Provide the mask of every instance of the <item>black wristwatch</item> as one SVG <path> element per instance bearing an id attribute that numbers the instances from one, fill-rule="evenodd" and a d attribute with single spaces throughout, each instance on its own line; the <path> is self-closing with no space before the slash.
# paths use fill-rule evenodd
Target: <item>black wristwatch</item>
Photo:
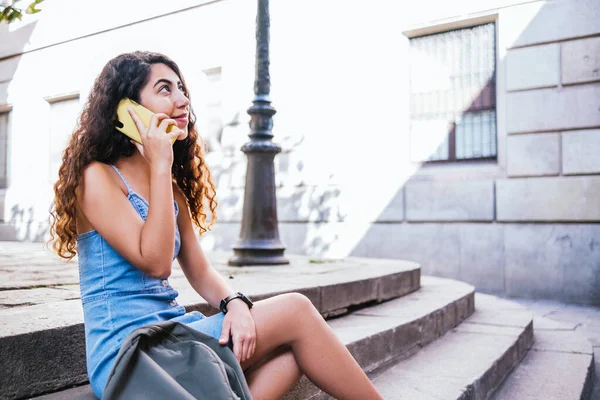
<path id="1" fill-rule="evenodd" d="M 227 312 L 227 306 L 229 302 L 237 298 L 242 299 L 240 300 L 244 301 L 248 306 L 250 310 L 253 306 L 253 303 L 243 294 L 241 292 L 237 292 L 237 293 L 231 295 L 223 299 L 220 303 L 220 309 L 225 315 Z"/>

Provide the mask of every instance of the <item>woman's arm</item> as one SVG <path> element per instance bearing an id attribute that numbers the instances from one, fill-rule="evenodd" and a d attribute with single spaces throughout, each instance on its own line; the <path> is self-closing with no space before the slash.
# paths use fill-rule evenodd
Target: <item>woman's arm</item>
<path id="1" fill-rule="evenodd" d="M 187 279 L 195 290 L 214 307 L 219 308 L 220 301 L 234 292 L 223 277 L 213 268 L 202 250 L 192 224 L 188 206 L 185 196 L 178 187 L 174 186 L 173 190 L 180 209 L 177 221 L 181 237 L 181 247 L 178 257 L 178 261 Z M 241 299 L 234 299 L 227 306 L 228 311 L 224 320 L 220 343 L 225 345 L 229 340 L 230 335 L 232 336 L 234 353 L 239 361 L 242 362 L 254 355 L 256 334 L 253 318 L 247 305 Z"/>
<path id="2" fill-rule="evenodd" d="M 172 187 L 170 173 L 166 175 L 160 172 L 151 173 L 151 204 L 146 221 L 141 218 L 120 188 L 115 177 L 115 173 L 110 166 L 99 162 L 93 162 L 84 170 L 82 182 L 78 190 L 78 207 L 90 223 L 117 252 L 139 269 L 153 277 L 166 277 L 170 275 L 175 240 L 165 240 L 166 237 L 175 238 L 175 215 L 173 206 Z M 167 236 L 172 229 L 172 234 Z"/>
<path id="3" fill-rule="evenodd" d="M 134 111 L 130 110 L 131 116 L 135 121 L 144 145 L 133 142 L 141 154 L 149 164 L 150 178 L 150 193 L 148 214 L 145 221 L 138 215 L 114 180 L 114 173 L 108 165 L 93 161 L 84 171 L 82 182 L 78 191 L 77 198 L 80 210 L 91 224 L 116 251 L 135 266 L 150 276 L 162 278 L 170 275 L 174 250 L 175 218 L 173 203 L 171 168 L 173 161 L 172 141 L 179 133 L 178 129 L 166 134 L 167 126 L 177 123 L 165 114 L 154 114 L 147 129 Z"/>

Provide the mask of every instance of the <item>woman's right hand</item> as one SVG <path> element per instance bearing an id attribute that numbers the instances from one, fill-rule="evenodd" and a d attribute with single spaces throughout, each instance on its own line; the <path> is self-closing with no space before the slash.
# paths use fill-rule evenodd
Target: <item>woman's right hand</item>
<path id="1" fill-rule="evenodd" d="M 134 121 L 139 132 L 143 145 L 133 141 L 132 142 L 138 149 L 142 155 L 149 163 L 152 168 L 165 169 L 170 172 L 173 161 L 173 141 L 180 133 L 180 129 L 176 127 L 169 134 L 166 131 L 169 125 L 177 125 L 176 121 L 169 118 L 168 114 L 160 113 L 154 114 L 151 118 L 149 127 L 147 129 L 133 108 L 128 108 L 129 113 Z"/>

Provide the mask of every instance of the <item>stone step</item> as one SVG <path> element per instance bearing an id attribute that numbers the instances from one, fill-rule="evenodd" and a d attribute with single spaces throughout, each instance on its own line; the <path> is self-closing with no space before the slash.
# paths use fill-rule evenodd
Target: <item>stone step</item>
<path id="1" fill-rule="evenodd" d="M 476 311 L 460 325 L 410 358 L 397 363 L 372 380 L 385 399 L 437 400 L 442 399 L 458 399 L 465 400 L 486 399 L 502 382 L 504 378 L 519 362 L 525 355 L 533 340 L 533 325 L 531 312 L 515 303 L 486 295 L 476 294 Z M 513 400 L 527 397 L 508 397 Z"/>
<path id="2" fill-rule="evenodd" d="M 474 290 L 472 286 L 452 280 L 423 276 L 420 290 L 405 296 L 373 306 L 367 307 L 328 321 L 330 325 L 345 344 L 364 370 L 371 375 L 393 362 L 410 356 L 454 327 L 474 312 Z M 40 397 L 39 400 L 88 400 L 94 398 L 88 386 L 72 389 Z M 305 378 L 302 379 L 284 399 L 291 400 L 308 399 L 323 394 Z"/>
<path id="3" fill-rule="evenodd" d="M 0 370 L 0 398 L 12 399 L 38 395 L 86 383 L 85 347 L 82 310 L 78 286 L 70 284 L 77 276 L 77 265 L 51 264 L 43 256 L 30 258 L 27 265 L 14 265 L 8 260 L 1 266 L 4 271 L 21 278 L 10 283 L 4 282 L 4 290 L 0 290 Z M 391 299 L 416 291 L 420 286 L 420 269 L 418 264 L 399 260 L 377 260 L 354 258 L 330 261 L 291 256 L 290 266 L 233 268 L 226 265 L 227 254 L 211 253 L 209 257 L 216 269 L 230 280 L 232 286 L 256 300 L 287 292 L 300 292 L 307 296 L 325 317 L 342 314 L 350 309 Z M 181 293 L 177 300 L 189 310 L 199 310 L 208 315 L 217 312 L 197 295 L 176 265 L 169 282 Z M 31 279 L 23 278 L 23 271 L 30 271 Z M 31 287 L 33 283 L 42 282 L 42 287 Z M 17 264 L 21 257 L 11 257 Z M 47 286 L 57 280 L 61 283 Z M 34 267 L 39 261 L 41 269 Z"/>
<path id="4" fill-rule="evenodd" d="M 509 375 L 493 397 L 494 400 L 531 399 L 558 400 L 586 400 L 591 398 L 594 381 L 594 355 L 591 343 L 583 336 L 572 328 L 558 322 L 543 318 L 534 318 L 534 324 L 535 330 L 533 344 L 522 361 Z"/>

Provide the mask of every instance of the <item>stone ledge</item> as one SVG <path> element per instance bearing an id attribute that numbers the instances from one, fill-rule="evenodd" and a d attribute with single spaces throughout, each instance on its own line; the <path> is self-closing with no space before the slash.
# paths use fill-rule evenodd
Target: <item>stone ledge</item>
<path id="1" fill-rule="evenodd" d="M 256 300 L 287 292 L 299 292 L 305 294 L 325 317 L 345 312 L 350 307 L 368 303 L 388 300 L 418 290 L 420 283 L 420 269 L 418 264 L 399 260 L 378 260 L 351 258 L 336 261 L 312 260 L 307 257 L 290 256 L 291 265 L 275 267 L 254 267 L 234 268 L 225 265 L 227 254 L 215 253 L 209 255 L 218 271 L 228 277 L 232 286 Z M 53 301 L 45 299 L 50 302 L 0 309 L 0 363 L 0 386 L 8 399 L 34 395 L 86 382 L 85 350 L 82 307 L 79 299 Z M 216 312 L 190 286 L 180 269 L 175 268 L 169 282 L 181 293 L 177 300 L 189 310 L 200 310 L 208 314 Z M 3 290 L 0 294 L 4 299 L 10 299 L 17 290 Z M 389 286 L 389 280 L 396 281 L 397 285 Z M 37 288 L 30 291 L 42 291 L 50 288 Z M 23 289 L 17 291 L 22 295 Z"/>
<path id="2" fill-rule="evenodd" d="M 373 380 L 375 384 L 385 398 L 453 399 L 486 399 L 493 390 L 500 385 L 504 378 L 526 352 L 533 340 L 533 318 L 531 312 L 515 303 L 486 295 L 476 294 L 477 310 L 465 322 L 419 352 L 415 356 L 400 362 Z"/>
<path id="3" fill-rule="evenodd" d="M 383 301 L 418 289 L 420 269 L 417 263 L 399 260 L 373 259 L 350 257 L 340 260 L 331 260 L 289 255 L 290 265 L 271 267 L 230 267 L 226 264 L 229 254 L 220 252 L 206 253 L 213 265 L 229 282 L 234 289 L 242 291 L 256 300 L 291 291 L 299 291 L 308 296 L 323 314 L 360 304 L 363 300 L 346 295 L 339 305 L 330 299 L 321 307 L 321 287 L 329 295 L 329 290 L 368 280 L 372 293 L 372 300 Z M 0 284 L 0 338 L 33 332 L 42 329 L 60 328 L 83 322 L 82 309 L 79 299 L 78 270 L 76 260 L 68 264 L 52 257 L 45 251 L 32 251 L 38 244 L 24 243 L 0 243 L 0 270 L 5 278 Z M 193 290 L 176 261 L 168 282 L 179 292 L 178 301 L 189 310 L 199 310 L 211 314 L 216 312 Z M 390 278 L 404 280 L 404 285 L 398 289 L 390 288 L 388 282 Z M 16 247 L 3 253 L 3 246 Z M 26 322 L 19 318 L 25 316 L 31 317 Z M 23 248 L 23 252 L 17 251 L 19 246 Z M 51 318 L 46 314 L 51 309 Z"/>

